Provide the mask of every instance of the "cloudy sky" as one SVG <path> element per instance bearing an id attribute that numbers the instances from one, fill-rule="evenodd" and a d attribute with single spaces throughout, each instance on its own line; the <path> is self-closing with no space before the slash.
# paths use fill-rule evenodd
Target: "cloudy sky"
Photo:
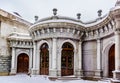
<path id="1" fill-rule="evenodd" d="M 81 16 L 81 20 L 85 22 L 91 20 L 95 20 L 93 19 L 97 18 L 97 11 L 100 9 L 102 9 L 103 13 L 103 15 L 107 14 L 112 7 L 114 7 L 117 0 L 0 0 L 0 8 L 5 10 L 9 12 L 17 12 L 25 19 L 31 22 L 34 22 L 34 16 L 37 15 L 39 16 L 39 19 L 46 17 L 51 16 L 53 15 L 52 10 L 53 8 L 57 8 L 58 10 L 58 15 L 72 17 L 72 18 L 76 18 L 76 14 L 79 13 L 83 14 Z"/>

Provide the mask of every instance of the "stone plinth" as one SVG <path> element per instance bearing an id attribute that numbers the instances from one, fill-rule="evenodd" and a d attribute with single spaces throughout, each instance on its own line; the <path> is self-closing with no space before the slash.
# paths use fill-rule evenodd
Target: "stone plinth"
<path id="1" fill-rule="evenodd" d="M 57 70 L 50 70 L 49 72 L 49 76 L 52 77 L 57 77 Z"/>
<path id="2" fill-rule="evenodd" d="M 102 73 L 104 73 L 100 70 L 96 70 L 95 73 L 95 78 L 100 79 L 102 78 Z"/>
<path id="3" fill-rule="evenodd" d="M 76 70 L 76 76 L 79 77 L 83 77 L 83 70 Z"/>
<path id="4" fill-rule="evenodd" d="M 113 79 L 116 80 L 120 80 L 120 71 L 113 71 Z"/>
<path id="5" fill-rule="evenodd" d="M 120 83 L 120 80 L 117 80 L 111 79 L 111 83 Z"/>

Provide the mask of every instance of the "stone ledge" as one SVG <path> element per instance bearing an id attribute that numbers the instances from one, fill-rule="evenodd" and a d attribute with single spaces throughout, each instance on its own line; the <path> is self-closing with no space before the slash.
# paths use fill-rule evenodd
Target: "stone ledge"
<path id="1" fill-rule="evenodd" d="M 9 72 L 0 72 L 0 76 L 8 76 L 9 74 Z"/>
<path id="2" fill-rule="evenodd" d="M 56 81 L 57 79 L 57 77 L 48 77 L 48 79 L 52 81 Z"/>

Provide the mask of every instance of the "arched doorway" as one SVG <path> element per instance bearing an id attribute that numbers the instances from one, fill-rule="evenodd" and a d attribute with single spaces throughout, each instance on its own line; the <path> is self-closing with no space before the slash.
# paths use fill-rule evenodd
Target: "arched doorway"
<path id="1" fill-rule="evenodd" d="M 61 62 L 61 76 L 64 76 L 73 75 L 74 69 L 74 54 L 73 49 L 74 51 L 73 45 L 67 42 L 63 44 L 62 49 Z"/>
<path id="2" fill-rule="evenodd" d="M 45 43 L 41 45 L 40 50 L 40 75 L 48 75 L 49 73 L 49 53 L 48 48 L 49 48 L 47 43 Z"/>
<path id="3" fill-rule="evenodd" d="M 116 44 L 112 45 L 109 51 L 109 71 L 108 75 L 109 73 L 108 77 L 111 77 L 109 78 L 113 77 L 113 75 L 112 71 L 115 70 L 115 45 Z"/>
<path id="4" fill-rule="evenodd" d="M 19 55 L 17 59 L 17 73 L 28 73 L 29 67 L 29 56 L 27 54 L 23 53 Z"/>

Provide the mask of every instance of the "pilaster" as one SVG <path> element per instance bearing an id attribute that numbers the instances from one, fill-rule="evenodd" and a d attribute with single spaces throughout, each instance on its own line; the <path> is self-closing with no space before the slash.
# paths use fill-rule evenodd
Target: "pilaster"
<path id="1" fill-rule="evenodd" d="M 11 70 L 10 74 L 12 75 L 16 74 L 16 70 L 17 71 L 15 67 L 15 63 L 17 63 L 15 61 L 16 57 L 15 53 L 15 49 L 16 48 L 12 47 L 12 55 L 11 66 Z"/>
<path id="2" fill-rule="evenodd" d="M 102 76 L 101 63 L 101 43 L 100 39 L 97 39 L 97 69 L 95 71 L 95 78 L 100 79 Z"/>
<path id="3" fill-rule="evenodd" d="M 77 69 L 76 73 L 78 77 L 82 77 L 83 76 L 82 63 L 82 41 L 80 39 L 78 47 L 78 71 Z"/>
<path id="4" fill-rule="evenodd" d="M 115 33 L 114 31 L 115 37 L 115 70 L 113 72 L 113 76 L 112 83 L 120 83 L 120 8 L 118 8 L 120 5 L 120 0 L 117 0 L 116 4 L 112 11 L 112 16 L 114 17 L 115 25 Z M 119 82 L 115 81 L 118 80 L 119 80 Z"/>
<path id="5" fill-rule="evenodd" d="M 116 80 L 120 80 L 120 28 L 117 28 L 115 32 L 115 70 L 113 72 L 113 79 Z"/>
<path id="6" fill-rule="evenodd" d="M 30 55 L 29 64 L 29 73 L 32 73 L 32 63 L 33 59 L 32 61 L 33 57 L 33 51 L 31 47 L 30 51 Z"/>
<path id="7" fill-rule="evenodd" d="M 55 77 L 57 76 L 57 40 L 58 39 L 54 38 L 52 40 L 52 61 L 51 59 L 52 63 L 52 68 L 50 70 L 50 74 L 49 72 L 50 76 Z"/>
<path id="8" fill-rule="evenodd" d="M 36 66 L 37 64 L 36 65 L 37 61 L 36 63 L 37 56 L 36 53 L 37 53 L 36 49 L 37 51 L 37 44 L 34 40 L 33 47 L 33 63 L 32 74 L 34 75 L 39 74 L 39 71 Z"/>

